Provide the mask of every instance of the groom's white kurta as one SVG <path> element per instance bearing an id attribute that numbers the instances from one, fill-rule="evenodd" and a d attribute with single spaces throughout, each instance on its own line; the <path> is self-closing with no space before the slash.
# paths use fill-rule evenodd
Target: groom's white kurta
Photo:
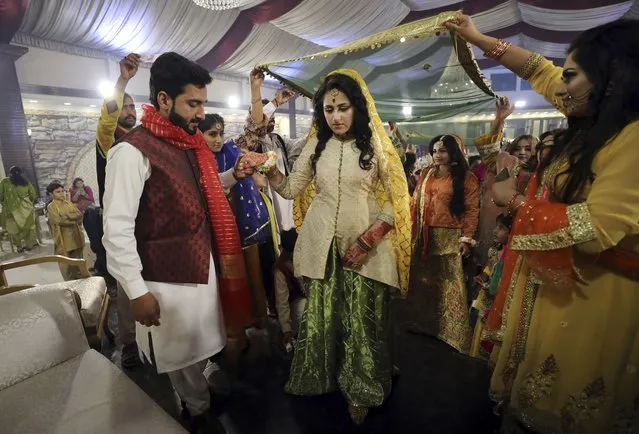
<path id="1" fill-rule="evenodd" d="M 226 341 L 226 336 L 218 293 L 218 287 L 214 260 L 210 260 L 209 280 L 207 284 L 179 284 L 145 281 L 142 277 L 142 264 L 138 254 L 135 236 L 135 223 L 145 183 L 151 175 L 151 165 L 142 152 L 128 143 L 122 142 L 109 151 L 107 162 L 104 201 L 104 234 L 103 243 L 107 253 L 107 269 L 121 285 L 131 300 L 150 292 L 157 298 L 160 306 L 160 326 L 146 327 L 136 322 L 136 335 L 138 346 L 151 361 L 149 334 L 152 338 L 156 368 L 159 373 L 176 371 L 208 358 L 222 350 Z M 231 170 L 220 174 L 223 187 L 227 191 L 234 185 L 235 181 Z"/>

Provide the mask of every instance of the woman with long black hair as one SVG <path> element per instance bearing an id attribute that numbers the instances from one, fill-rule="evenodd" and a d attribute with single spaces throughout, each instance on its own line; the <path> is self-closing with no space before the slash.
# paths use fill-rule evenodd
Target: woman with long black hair
<path id="1" fill-rule="evenodd" d="M 294 255 L 295 275 L 303 277 L 303 287 L 308 299 L 299 329 L 298 342 L 286 391 L 298 395 L 320 395 L 340 389 L 349 404 L 349 411 L 354 421 L 361 424 L 370 408 L 381 405 L 390 392 L 392 371 L 389 350 L 389 299 L 393 288 L 401 294 L 407 290 L 410 241 L 409 199 L 405 174 L 398 155 L 385 132 L 366 84 L 356 71 L 339 70 L 329 74 L 314 96 L 314 125 L 306 144 L 290 175 L 286 177 L 276 170 L 268 174 L 271 186 L 286 199 L 296 198 L 296 223 L 302 223 Z"/>
<path id="2" fill-rule="evenodd" d="M 500 286 L 486 324 L 504 337 L 491 382 L 491 397 L 505 403 L 506 415 L 504 433 L 522 431 L 568 433 L 636 432 L 639 428 L 639 187 L 639 21 L 620 20 L 585 31 L 572 42 L 563 68 L 557 67 L 540 55 L 480 33 L 470 17 L 464 16 L 456 23 L 447 23 L 447 27 L 520 76 L 568 117 L 568 129 L 558 133 L 523 195 L 518 192 L 514 177 L 493 185 L 494 200 L 501 205 L 506 205 L 514 221 Z"/>
<path id="3" fill-rule="evenodd" d="M 469 351 L 471 335 L 468 310 L 469 306 L 462 261 L 464 257 L 468 257 L 475 242 L 473 238 L 478 223 L 479 205 L 479 182 L 469 169 L 464 146 L 460 138 L 453 135 L 435 136 L 428 148 L 435 164 L 423 171 L 414 194 L 411 208 L 413 225 L 413 253 L 406 319 L 409 330 L 429 335 L 440 339 L 464 354 Z"/>

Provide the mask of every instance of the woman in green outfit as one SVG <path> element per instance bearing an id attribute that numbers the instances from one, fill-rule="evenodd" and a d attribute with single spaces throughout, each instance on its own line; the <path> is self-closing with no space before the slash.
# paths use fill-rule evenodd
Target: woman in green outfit
<path id="1" fill-rule="evenodd" d="M 11 236 L 11 242 L 15 245 L 19 252 L 25 251 L 30 251 L 36 242 L 36 232 L 34 203 L 37 198 L 36 190 L 30 182 L 23 176 L 23 172 L 21 168 L 14 166 L 10 168 L 10 176 L 0 181 L 0 202 L 2 205 L 2 225 Z"/>
<path id="2" fill-rule="evenodd" d="M 288 178 L 276 169 L 268 173 L 270 185 L 285 199 L 296 198 L 295 217 L 298 224 L 303 221 L 294 253 L 295 274 L 303 277 L 303 288 L 308 300 L 299 329 L 297 346 L 286 391 L 298 395 L 318 395 L 340 390 L 347 400 L 351 417 L 357 423 L 362 423 L 370 407 L 380 406 L 390 392 L 392 371 L 389 350 L 389 301 L 393 287 L 401 294 L 407 288 L 410 251 L 410 225 L 408 189 L 401 161 L 385 131 L 365 82 L 356 71 L 339 69 L 328 76 L 314 97 L 314 125 L 301 154 Z"/>

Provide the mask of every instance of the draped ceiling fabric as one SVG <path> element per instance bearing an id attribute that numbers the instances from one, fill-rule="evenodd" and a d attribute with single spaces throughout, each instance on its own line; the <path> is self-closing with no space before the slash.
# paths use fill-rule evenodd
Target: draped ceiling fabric
<path id="1" fill-rule="evenodd" d="M 495 36 L 506 38 L 560 62 L 565 56 L 565 48 L 580 31 L 623 17 L 639 18 L 639 0 L 337 0 L 253 0 L 241 9 L 219 12 L 202 8 L 189 0 L 14 0 L 10 2 L 28 6 L 13 43 L 87 55 L 120 56 L 129 52 L 137 52 L 150 59 L 165 51 L 177 51 L 212 71 L 218 68 L 228 73 L 244 73 L 258 63 L 274 60 L 275 56 L 283 58 L 297 57 L 346 44 L 394 27 L 434 16 L 444 11 L 461 10 L 474 16 L 480 29 Z M 4 34 L 11 35 L 16 24 L 10 17 L 11 9 L 1 7 L 7 2 L 0 1 L 0 38 Z M 409 55 L 410 48 L 402 47 L 399 53 L 369 53 L 379 57 L 366 62 L 379 68 L 386 62 Z M 481 67 L 494 66 L 494 62 L 482 58 L 480 53 L 474 52 Z M 258 50 L 260 34 L 267 38 L 262 57 Z"/>
<path id="2" fill-rule="evenodd" d="M 258 66 L 277 79 L 309 97 L 314 93 L 323 78 L 335 68 L 349 68 L 357 70 L 365 80 L 376 102 L 377 109 L 383 120 L 406 120 L 403 107 L 410 106 L 413 120 L 431 120 L 445 118 L 473 109 L 490 101 L 494 95 L 484 80 L 467 44 L 460 39 L 447 35 L 443 23 L 459 16 L 459 12 L 445 12 L 433 17 L 396 27 L 335 48 L 288 60 L 266 63 Z"/>

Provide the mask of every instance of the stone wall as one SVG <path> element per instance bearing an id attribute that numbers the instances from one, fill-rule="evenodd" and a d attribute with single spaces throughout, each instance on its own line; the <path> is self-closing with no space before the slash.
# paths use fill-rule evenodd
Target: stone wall
<path id="1" fill-rule="evenodd" d="M 94 143 L 97 124 L 98 114 L 93 114 L 35 111 L 25 113 L 27 120 L 27 127 L 31 132 L 30 142 L 31 144 L 38 184 L 41 194 L 45 195 L 46 186 L 55 179 L 65 182 L 69 168 L 76 155 L 89 143 Z"/>
<path id="2" fill-rule="evenodd" d="M 56 111 L 26 111 L 27 127 L 31 132 L 30 141 L 35 164 L 35 168 L 39 190 L 43 197 L 46 196 L 46 186 L 54 179 L 62 181 L 69 189 L 71 180 L 80 175 L 93 188 L 97 198 L 97 188 L 94 170 L 95 153 L 93 150 L 99 113 L 71 113 Z M 225 130 L 227 138 L 235 137 L 243 131 L 244 121 L 244 115 L 225 117 Z M 298 125 L 298 133 L 307 134 L 310 122 L 304 122 L 309 125 Z M 279 122 L 275 130 L 279 129 Z"/>

